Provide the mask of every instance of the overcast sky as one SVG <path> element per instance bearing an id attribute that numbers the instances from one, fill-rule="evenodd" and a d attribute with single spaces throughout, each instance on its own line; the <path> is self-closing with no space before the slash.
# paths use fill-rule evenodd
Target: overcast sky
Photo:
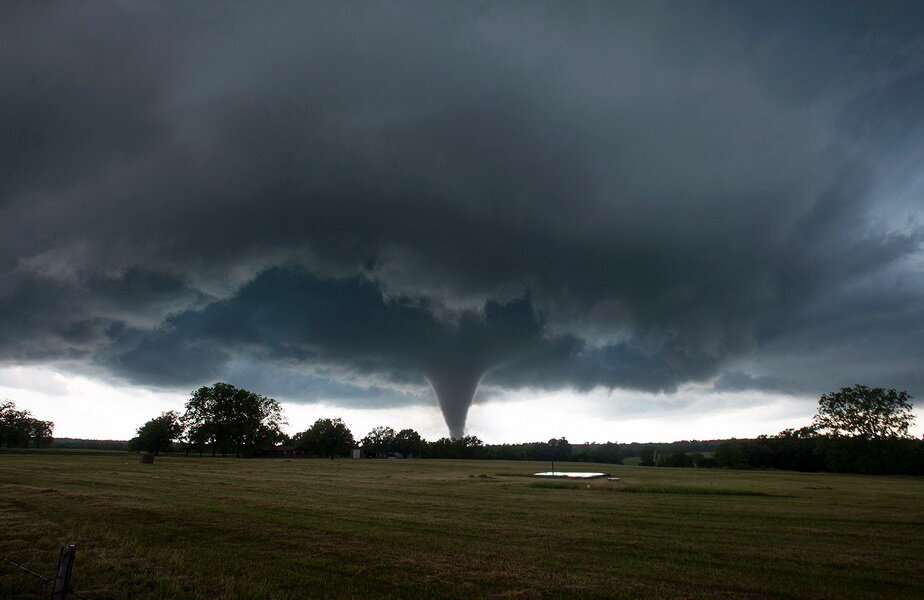
<path id="1" fill-rule="evenodd" d="M 613 2 L 151 3 L 115 1 L 76 3 L 4 3 L 0 12 L 0 395 L 56 423 L 56 435 L 121 439 L 162 410 L 180 408 L 192 389 L 223 380 L 282 400 L 294 433 L 321 416 L 343 416 L 359 436 L 378 424 L 415 428 L 429 438 L 465 431 L 493 442 L 544 439 L 647 441 L 757 435 L 808 423 L 819 394 L 859 383 L 924 393 L 924 41 L 924 15 L 919 2 Z"/>

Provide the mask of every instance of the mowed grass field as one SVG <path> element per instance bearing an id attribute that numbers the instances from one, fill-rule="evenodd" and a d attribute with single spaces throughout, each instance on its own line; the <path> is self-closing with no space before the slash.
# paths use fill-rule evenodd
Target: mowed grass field
<path id="1" fill-rule="evenodd" d="M 157 458 L 155 465 L 141 465 L 137 456 L 118 453 L 82 454 L 0 454 L 0 554 L 51 576 L 60 546 L 71 543 L 78 545 L 73 587 L 86 598 L 210 598 L 285 599 L 309 598 L 924 598 L 924 481 L 912 478 L 563 464 L 555 468 L 608 471 L 623 481 L 570 484 L 527 477 L 549 464 L 487 461 Z M 48 598 L 51 593 L 28 576 L 0 562 L 0 598 Z"/>

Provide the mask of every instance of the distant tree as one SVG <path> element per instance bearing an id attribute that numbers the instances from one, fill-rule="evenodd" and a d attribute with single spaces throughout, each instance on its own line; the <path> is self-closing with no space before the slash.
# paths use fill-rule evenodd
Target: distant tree
<path id="1" fill-rule="evenodd" d="M 545 448 L 548 453 L 548 458 L 557 461 L 566 461 L 570 459 L 572 452 L 572 446 L 565 437 L 555 439 L 554 443 L 550 440 L 544 444 Z"/>
<path id="2" fill-rule="evenodd" d="M 718 444 L 713 457 L 718 467 L 727 468 L 745 468 L 749 466 L 745 458 L 743 443 L 735 438 L 729 440 L 725 440 Z"/>
<path id="3" fill-rule="evenodd" d="M 373 456 L 380 457 L 387 456 L 388 453 L 396 451 L 394 447 L 397 434 L 393 428 L 384 426 L 379 426 L 373 428 L 360 442 L 360 446 L 368 453 Z"/>
<path id="4" fill-rule="evenodd" d="M 779 433 L 776 437 L 790 439 L 808 439 L 816 437 L 818 434 L 818 429 L 813 426 L 807 426 L 797 429 L 791 428 L 785 429 Z"/>
<path id="5" fill-rule="evenodd" d="M 813 422 L 813 427 L 837 437 L 844 436 L 872 439 L 908 438 L 908 429 L 914 421 L 910 400 L 911 396 L 905 391 L 899 392 L 893 389 L 871 388 L 861 385 L 856 385 L 851 388 L 843 388 L 837 392 L 823 395 L 818 404 L 818 411 Z"/>
<path id="6" fill-rule="evenodd" d="M 193 392 L 181 421 L 187 429 L 188 441 L 192 444 L 211 445 L 213 457 L 219 449 L 223 454 L 232 449 L 237 456 L 253 453 L 263 445 L 274 444 L 285 437 L 280 428 L 285 424 L 280 404 L 275 400 L 225 383 L 217 383 L 210 387 L 202 387 Z"/>
<path id="7" fill-rule="evenodd" d="M 464 436 L 460 438 L 442 438 L 428 444 L 426 450 L 426 456 L 432 458 L 447 458 L 452 459 L 477 458 L 479 454 L 484 448 L 483 442 L 477 436 Z"/>
<path id="8" fill-rule="evenodd" d="M 595 442 L 585 444 L 576 446 L 572 448 L 571 460 L 586 462 L 593 462 L 617 464 L 622 464 L 623 457 L 618 443 L 612 442 L 599 443 Z"/>
<path id="9" fill-rule="evenodd" d="M 425 442 L 422 438 L 419 433 L 412 429 L 404 429 L 395 434 L 394 445 L 395 451 L 401 453 L 405 458 L 414 457 L 418 457 L 422 455 Z"/>
<path id="10" fill-rule="evenodd" d="M 45 421 L 37 419 L 30 419 L 31 423 L 31 437 L 34 442 L 36 448 L 40 448 L 51 443 L 53 439 L 53 429 L 54 425 L 52 421 Z"/>
<path id="11" fill-rule="evenodd" d="M 50 446 L 56 448 L 102 450 L 117 451 L 128 451 L 128 441 L 112 440 L 94 440 L 67 438 L 59 438 L 52 441 Z"/>
<path id="12" fill-rule="evenodd" d="M 317 420 L 311 427 L 293 437 L 293 443 L 305 449 L 306 453 L 332 458 L 346 456 L 355 445 L 354 437 L 349 429 L 341 419 L 322 418 Z"/>
<path id="13" fill-rule="evenodd" d="M 484 444 L 482 440 L 476 436 L 464 436 L 453 441 L 458 449 L 459 448 L 461 454 L 460 458 L 477 458 L 479 454 L 484 448 Z"/>
<path id="14" fill-rule="evenodd" d="M 0 401 L 0 444 L 6 447 L 22 446 L 24 442 L 28 443 L 29 437 L 25 425 L 25 421 L 30 416 L 28 411 L 21 411 L 16 409 L 15 403 L 7 399 Z"/>
<path id="15" fill-rule="evenodd" d="M 656 462 L 657 466 L 662 467 L 690 467 L 694 465 L 691 459 L 685 452 L 678 451 L 667 453 L 662 453 L 658 458 Z"/>
<path id="16" fill-rule="evenodd" d="M 0 446 L 11 447 L 28 447 L 30 442 L 34 442 L 36 449 L 52 440 L 53 425 L 52 421 L 44 421 L 34 418 L 28 410 L 18 410 L 13 401 L 3 399 L 0 403 Z"/>
<path id="17" fill-rule="evenodd" d="M 180 417 L 184 429 L 187 446 L 187 456 L 190 446 L 198 447 L 201 455 L 203 447 L 210 446 L 214 457 L 218 448 L 218 443 L 222 439 L 215 402 L 209 394 L 193 392 L 191 399 L 186 404 L 184 414 Z"/>
<path id="18" fill-rule="evenodd" d="M 184 429 L 177 411 L 167 411 L 145 423 L 137 430 L 137 434 L 129 443 L 129 451 L 141 451 L 156 454 L 169 450 L 174 442 L 180 438 Z"/>
<path id="19" fill-rule="evenodd" d="M 712 457 L 705 457 L 696 464 L 697 468 L 714 468 L 718 467 L 717 461 Z"/>
<path id="20" fill-rule="evenodd" d="M 646 446 L 640 450 L 640 466 L 655 466 L 655 457 L 656 453 L 654 448 L 650 446 Z"/>

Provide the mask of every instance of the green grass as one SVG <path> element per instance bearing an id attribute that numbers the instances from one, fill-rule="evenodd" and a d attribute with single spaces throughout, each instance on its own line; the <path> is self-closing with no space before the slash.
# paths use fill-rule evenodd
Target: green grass
<path id="1" fill-rule="evenodd" d="M 571 480 L 542 480 L 530 482 L 529 487 L 535 488 L 556 489 L 578 489 L 582 486 L 582 482 Z M 584 486 L 589 486 L 590 484 L 585 483 Z"/>
<path id="2" fill-rule="evenodd" d="M 0 554 L 50 576 L 61 544 L 78 545 L 73 586 L 86 597 L 98 599 L 223 598 L 270 599 L 341 598 L 924 598 L 924 567 L 919 546 L 924 536 L 924 480 L 909 478 L 563 464 L 562 469 L 608 471 L 622 481 L 542 481 L 523 476 L 547 467 L 539 463 L 415 460 L 248 460 L 159 457 L 154 465 L 141 465 L 137 457 L 123 454 L 0 454 Z M 0 563 L 0 598 L 47 598 L 50 593 L 10 567 Z"/>
<path id="3" fill-rule="evenodd" d="M 706 495 L 761 496 L 770 496 L 775 495 L 763 491 L 751 489 L 741 489 L 721 488 L 701 486 L 666 485 L 656 484 L 654 485 L 644 485 L 628 486 L 622 491 L 627 492 L 654 494 L 683 494 Z"/>

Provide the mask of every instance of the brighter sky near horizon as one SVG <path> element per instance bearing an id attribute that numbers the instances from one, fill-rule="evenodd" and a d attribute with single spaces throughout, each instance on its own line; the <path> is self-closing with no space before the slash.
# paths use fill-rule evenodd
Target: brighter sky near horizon
<path id="1" fill-rule="evenodd" d="M 705 393 L 693 386 L 672 395 L 651 395 L 598 389 L 585 394 L 564 390 L 542 393 L 523 391 L 511 393 L 472 406 L 467 431 L 488 443 L 512 443 L 540 441 L 563 436 L 573 443 L 596 441 L 635 442 L 657 442 L 754 437 L 808 424 L 815 411 L 815 399 L 754 392 Z M 31 410 L 35 417 L 55 421 L 55 437 L 98 439 L 129 439 L 143 422 L 166 410 L 182 411 L 188 394 L 108 382 L 60 371 L 46 366 L 14 366 L 0 368 L 0 397 L 14 400 L 19 408 Z M 369 409 L 347 408 L 333 404 L 282 402 L 288 424 L 286 430 L 290 435 L 305 429 L 319 417 L 342 417 L 357 439 L 377 425 L 414 429 L 431 441 L 446 436 L 445 424 L 434 399 L 431 405 Z M 924 431 L 920 409 L 916 409 L 917 422 L 911 433 L 920 437 Z"/>

